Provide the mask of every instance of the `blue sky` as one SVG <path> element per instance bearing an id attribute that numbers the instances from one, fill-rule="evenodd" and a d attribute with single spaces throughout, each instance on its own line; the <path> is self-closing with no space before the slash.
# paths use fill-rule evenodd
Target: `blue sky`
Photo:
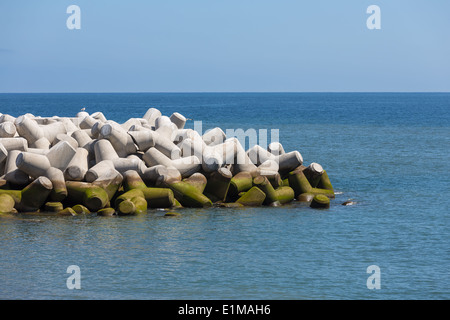
<path id="1" fill-rule="evenodd" d="M 376 0 L 312 1 L 290 0 L 271 1 L 263 0 L 164 0 L 156 1 L 132 0 L 128 1 L 100 0 L 16 0 L 0 2 L 0 92 L 250 92 L 397 91 L 450 91 L 450 1 Z M 81 30 L 70 30 L 66 27 L 67 7 L 74 4 L 81 8 Z M 367 7 L 374 4 L 381 8 L 381 30 L 370 30 L 366 27 Z"/>

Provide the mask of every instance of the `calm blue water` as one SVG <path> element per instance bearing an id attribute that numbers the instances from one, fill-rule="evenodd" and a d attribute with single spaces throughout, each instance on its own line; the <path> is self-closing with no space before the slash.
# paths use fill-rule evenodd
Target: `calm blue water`
<path id="1" fill-rule="evenodd" d="M 88 112 L 102 111 L 108 118 L 120 122 L 132 117 L 141 117 L 149 107 L 158 107 L 166 116 L 176 111 L 194 120 L 203 120 L 203 130 L 219 126 L 223 129 L 280 129 L 280 140 L 287 151 L 300 150 L 306 163 L 318 162 L 326 169 L 338 194 L 329 210 L 319 211 L 297 204 L 276 208 L 229 209 L 183 209 L 178 217 L 164 217 L 164 211 L 149 211 L 148 215 L 128 217 L 104 217 L 0 216 L 0 299 L 450 299 L 449 257 L 450 165 L 450 94 L 346 94 L 301 93 L 251 94 L 144 94 L 0 94 L 0 112 L 18 116 L 27 112 L 43 116 L 74 116 L 84 105 Z M 66 286 L 68 265 L 78 265 L 81 270 L 81 290 L 69 290 Z M 381 290 L 369 290 L 366 285 L 369 265 L 380 266 Z M 357 202 L 352 206 L 341 206 L 349 198 Z"/>

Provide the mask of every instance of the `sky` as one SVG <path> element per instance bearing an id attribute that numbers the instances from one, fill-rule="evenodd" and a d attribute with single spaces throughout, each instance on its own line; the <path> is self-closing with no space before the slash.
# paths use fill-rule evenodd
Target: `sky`
<path id="1" fill-rule="evenodd" d="M 0 0 L 0 92 L 434 92 L 448 92 L 450 88 L 450 0 L 318 0 L 314 1 L 292 0 L 132 0 L 126 1 L 104 0 Z M 370 15 L 366 11 L 371 4 L 380 7 L 381 29 L 368 29 L 366 22 Z M 65 11 L 72 4 L 80 7 L 80 29 L 69 29 L 65 23 L 71 15 Z"/>

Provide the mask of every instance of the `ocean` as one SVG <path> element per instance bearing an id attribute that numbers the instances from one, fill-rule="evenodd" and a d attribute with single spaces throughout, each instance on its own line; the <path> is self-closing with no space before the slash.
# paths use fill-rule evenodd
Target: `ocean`
<path id="1" fill-rule="evenodd" d="M 37 116 L 75 116 L 83 106 L 89 114 L 100 110 L 109 119 L 121 122 L 133 117 L 141 118 L 148 108 L 156 107 L 166 116 L 178 111 L 190 119 L 185 127 L 193 127 L 195 121 L 202 121 L 203 130 L 214 128 L 231 129 L 279 130 L 279 140 L 286 151 L 299 150 L 306 165 L 316 161 L 326 170 L 337 194 L 328 210 L 316 210 L 297 202 L 280 207 L 181 209 L 178 216 L 165 216 L 166 210 L 149 210 L 147 214 L 115 217 L 80 216 L 60 217 L 43 213 L 39 215 L 0 215 L 0 299 L 93 299 L 158 300 L 262 299 L 275 300 L 421 299 L 450 300 L 449 254 L 450 170 L 450 93 L 109 93 L 43 94 L 0 94 L 0 113 L 16 116 L 31 113 Z M 80 289 L 68 289 L 68 266 L 77 265 L 80 271 Z M 350 199 L 354 205 L 341 205 Z M 379 270 L 373 274 L 371 266 Z"/>

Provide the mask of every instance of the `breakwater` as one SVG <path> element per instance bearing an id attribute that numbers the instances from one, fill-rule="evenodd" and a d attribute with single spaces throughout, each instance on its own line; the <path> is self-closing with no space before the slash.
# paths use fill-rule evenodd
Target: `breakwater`
<path id="1" fill-rule="evenodd" d="M 228 137 L 219 126 L 202 134 L 194 130 L 185 128 L 186 117 L 176 112 L 169 116 L 163 115 L 157 108 L 149 108 L 142 118 L 131 118 L 121 124 L 109 119 L 101 112 L 89 113 L 82 111 L 73 117 L 43 117 L 27 114 L 16 117 L 6 114 L 0 115 L 0 213 L 47 211 L 63 215 L 73 215 L 93 212 L 99 215 L 128 215 L 146 212 L 150 208 L 270 206 L 280 206 L 296 201 L 309 203 L 312 208 L 328 208 L 334 195 L 333 187 L 327 173 L 320 164 L 313 162 L 305 166 L 300 152 L 296 150 L 286 152 L 280 142 L 272 142 L 265 148 L 257 144 L 246 150 L 236 137 Z"/>

